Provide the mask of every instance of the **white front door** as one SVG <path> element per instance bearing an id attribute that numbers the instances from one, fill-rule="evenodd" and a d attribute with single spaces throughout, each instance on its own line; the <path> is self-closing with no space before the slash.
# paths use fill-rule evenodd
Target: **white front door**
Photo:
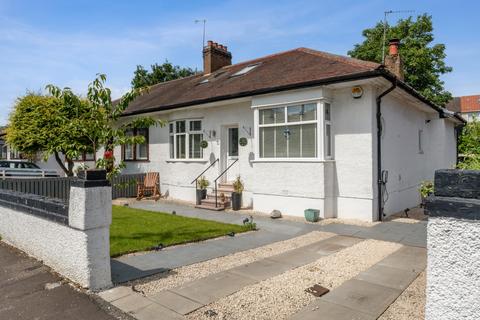
<path id="1" fill-rule="evenodd" d="M 231 125 L 222 127 L 221 153 L 220 164 L 220 173 L 227 169 L 237 158 L 238 160 L 239 146 L 238 142 L 239 136 L 239 132 L 238 125 Z M 233 181 L 238 173 L 238 164 L 235 164 L 224 174 L 220 180 L 223 182 L 228 182 Z"/>

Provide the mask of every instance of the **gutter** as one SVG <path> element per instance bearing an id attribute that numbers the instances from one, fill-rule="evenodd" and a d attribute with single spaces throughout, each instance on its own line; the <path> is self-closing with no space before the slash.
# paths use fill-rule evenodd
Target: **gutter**
<path id="1" fill-rule="evenodd" d="M 381 106 L 382 98 L 388 94 L 392 91 L 397 87 L 397 82 L 395 78 L 395 81 L 392 81 L 392 86 L 380 94 L 376 99 L 376 113 L 377 135 L 377 198 L 378 216 L 378 220 L 382 221 L 384 213 L 383 202 L 383 193 L 384 187 L 387 181 L 383 179 L 382 168 L 382 146 L 381 141 L 382 129 L 381 117 L 382 119 Z"/>

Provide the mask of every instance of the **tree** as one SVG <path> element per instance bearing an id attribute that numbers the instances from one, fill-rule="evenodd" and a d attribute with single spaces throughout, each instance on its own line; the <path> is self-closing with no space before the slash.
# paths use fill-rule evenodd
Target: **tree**
<path id="1" fill-rule="evenodd" d="M 426 14 L 418 16 L 415 21 L 412 17 L 399 20 L 397 24 L 392 26 L 386 25 L 386 43 L 389 39 L 396 38 L 401 39 L 401 44 L 399 52 L 403 60 L 405 76 L 405 82 L 413 87 L 428 99 L 441 106 L 445 106 L 452 98 L 451 93 L 445 90 L 444 83 L 440 78 L 441 75 L 452 71 L 451 67 L 447 66 L 444 60 L 446 56 L 444 44 L 431 44 L 434 40 L 432 17 Z M 382 63 L 382 47 L 384 27 L 384 22 L 378 22 L 375 27 L 363 30 L 362 35 L 366 38 L 363 42 L 354 46 L 354 49 L 347 53 L 354 58 Z M 385 42 L 385 48 L 389 47 Z"/>
<path id="2" fill-rule="evenodd" d="M 113 149 L 118 145 L 144 143 L 144 136 L 127 136 L 127 130 L 134 128 L 146 128 L 158 124 L 163 125 L 163 121 L 155 120 L 150 117 L 136 117 L 132 120 L 127 121 L 120 118 L 123 112 L 136 97 L 143 93 L 143 89 L 134 89 L 128 92 L 117 101 L 112 101 L 110 89 L 105 87 L 106 75 L 99 75 L 94 81 L 89 84 L 86 98 L 82 98 L 74 93 L 70 88 L 61 89 L 53 85 L 47 85 L 49 95 L 29 94 L 18 99 L 16 106 L 10 117 L 10 121 L 7 130 L 7 143 L 22 152 L 43 152 L 45 158 L 53 154 L 58 163 L 68 176 L 73 176 L 73 160 L 84 152 L 95 152 L 99 150 L 104 150 L 104 156 L 97 160 L 96 167 L 106 169 L 110 177 L 118 172 L 123 167 L 123 163 L 114 161 Z M 66 167 L 60 156 L 62 153 L 65 157 Z"/>
<path id="3" fill-rule="evenodd" d="M 154 125 L 164 125 L 164 121 L 160 120 L 156 120 L 151 117 L 135 117 L 134 119 L 126 120 L 120 119 L 124 111 L 132 101 L 146 90 L 142 88 L 138 89 L 133 89 L 125 94 L 118 100 L 112 101 L 111 94 L 111 90 L 105 86 L 106 76 L 101 73 L 88 87 L 86 99 L 82 99 L 73 93 L 70 88 L 61 89 L 52 85 L 47 86 L 49 93 L 54 97 L 60 100 L 62 105 L 72 109 L 79 109 L 86 102 L 87 108 L 82 115 L 77 114 L 77 118 L 71 121 L 72 130 L 81 136 L 86 138 L 95 151 L 100 149 L 104 149 L 104 156 L 96 161 L 96 167 L 106 169 L 109 178 L 118 173 L 124 167 L 123 162 L 116 163 L 113 150 L 117 146 L 128 144 L 140 144 L 145 142 L 145 138 L 139 135 L 133 136 L 128 136 L 127 131 L 134 128 L 148 128 Z"/>
<path id="4" fill-rule="evenodd" d="M 480 121 L 475 117 L 472 122 L 467 123 L 462 130 L 462 132 L 459 138 L 459 143 L 458 147 L 459 153 L 463 159 L 459 164 L 459 168 L 464 169 L 471 169 L 480 170 Z"/>
<path id="5" fill-rule="evenodd" d="M 6 132 L 6 140 L 9 145 L 21 152 L 32 155 L 42 152 L 45 158 L 53 154 L 58 164 L 68 176 L 72 176 L 74 164 L 73 160 L 80 152 L 87 151 L 93 151 L 92 146 L 85 137 L 81 135 L 75 127 L 71 125 L 71 121 L 76 121 L 77 115 L 81 115 L 85 112 L 86 104 L 82 102 L 78 105 L 76 109 L 69 108 L 62 104 L 60 100 L 51 96 L 47 96 L 37 93 L 29 93 L 17 99 L 13 112 L 10 114 L 9 123 Z M 60 154 L 65 155 L 65 160 L 61 159 Z"/>
<path id="6" fill-rule="evenodd" d="M 146 70 L 143 66 L 137 65 L 136 71 L 134 73 L 134 77 L 131 83 L 133 88 L 136 89 L 153 85 L 159 83 L 177 79 L 189 76 L 195 73 L 191 68 L 183 68 L 179 66 L 173 66 L 170 62 L 166 61 L 161 65 L 155 64 L 151 65 L 151 71 Z"/>

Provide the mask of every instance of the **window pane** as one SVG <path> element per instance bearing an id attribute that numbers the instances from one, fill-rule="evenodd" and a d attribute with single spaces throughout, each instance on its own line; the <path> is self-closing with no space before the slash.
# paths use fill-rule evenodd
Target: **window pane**
<path id="1" fill-rule="evenodd" d="M 229 128 L 228 131 L 228 155 L 231 156 L 238 156 L 238 128 Z"/>
<path id="2" fill-rule="evenodd" d="M 201 129 L 201 121 L 197 120 L 195 121 L 190 121 L 190 129 L 188 130 L 193 131 L 201 131 L 202 127 Z"/>
<path id="3" fill-rule="evenodd" d="M 201 147 L 200 148 L 200 144 L 203 138 L 203 134 L 190 134 L 189 137 L 189 158 L 198 159 L 203 158 L 203 151 Z"/>
<path id="4" fill-rule="evenodd" d="M 95 153 L 85 153 L 85 161 L 94 161 L 95 159 Z"/>
<path id="5" fill-rule="evenodd" d="M 324 107 L 325 109 L 325 120 L 330 121 L 331 119 L 331 107 L 329 103 L 325 103 Z"/>
<path id="6" fill-rule="evenodd" d="M 302 157 L 316 157 L 316 124 L 304 124 L 306 125 L 302 125 Z"/>
<path id="7" fill-rule="evenodd" d="M 176 157 L 178 159 L 184 159 L 186 155 L 185 136 L 186 135 L 177 135 L 176 138 L 176 146 L 177 144 Z"/>
<path id="8" fill-rule="evenodd" d="M 169 123 L 169 133 L 173 133 L 174 131 L 174 124 L 173 123 Z"/>
<path id="9" fill-rule="evenodd" d="M 133 160 L 133 146 L 129 144 L 128 144 L 124 146 L 124 159 L 127 160 Z"/>
<path id="10" fill-rule="evenodd" d="M 285 111 L 283 107 L 279 107 L 281 108 L 265 109 L 260 110 L 259 117 L 260 115 L 260 121 L 259 119 L 260 124 L 284 123 L 285 121 L 285 117 L 284 113 Z"/>
<path id="11" fill-rule="evenodd" d="M 273 127 L 266 127 L 264 128 L 260 128 L 260 157 L 265 158 L 270 158 L 274 157 L 274 136 L 275 128 Z"/>
<path id="12" fill-rule="evenodd" d="M 301 127 L 300 125 L 296 125 L 294 126 L 290 126 L 289 129 L 290 132 L 288 142 L 289 147 L 288 148 L 289 153 L 288 154 L 289 157 L 301 157 L 301 145 L 300 141 L 301 137 Z"/>
<path id="13" fill-rule="evenodd" d="M 169 137 L 170 154 L 170 158 L 173 159 L 175 158 L 174 149 L 174 137 L 173 135 Z"/>
<path id="14" fill-rule="evenodd" d="M 332 145 L 331 132 L 331 126 L 330 124 L 326 124 L 325 127 L 325 150 L 326 156 L 330 157 L 332 154 L 332 148 L 331 143 Z"/>
<path id="15" fill-rule="evenodd" d="M 303 105 L 303 112 L 302 121 L 305 121 L 316 120 L 316 114 L 317 116 L 316 109 L 316 104 L 307 104 Z"/>
<path id="16" fill-rule="evenodd" d="M 287 116 L 288 122 L 296 122 L 301 121 L 302 108 L 303 107 L 299 105 L 297 106 L 289 106 L 287 109 Z"/>
<path id="17" fill-rule="evenodd" d="M 176 133 L 184 133 L 185 131 L 185 121 L 177 121 L 176 124 Z"/>
<path id="18" fill-rule="evenodd" d="M 145 144 L 137 144 L 136 147 L 136 159 L 147 159 L 148 157 L 148 144 L 144 143 Z"/>
<path id="19" fill-rule="evenodd" d="M 287 148 L 288 132 L 289 132 L 288 128 L 286 128 L 282 126 L 283 127 L 275 127 L 275 147 L 276 145 L 275 153 L 275 157 L 287 157 Z"/>

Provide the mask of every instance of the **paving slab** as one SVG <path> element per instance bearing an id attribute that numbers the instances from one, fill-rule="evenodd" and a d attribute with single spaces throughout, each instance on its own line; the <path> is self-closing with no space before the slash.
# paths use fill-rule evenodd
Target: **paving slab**
<path id="1" fill-rule="evenodd" d="M 401 290 L 394 289 L 360 280 L 351 279 L 347 281 L 321 298 L 324 301 L 333 303 L 377 317 L 381 315 L 396 298 L 401 294 Z"/>
<path id="2" fill-rule="evenodd" d="M 187 298 L 168 290 L 165 290 L 158 293 L 151 295 L 146 296 L 153 301 L 179 314 L 185 315 L 197 309 L 202 308 L 203 304 L 191 300 Z"/>
<path id="3" fill-rule="evenodd" d="M 319 299 L 292 316 L 290 319 L 295 320 L 373 320 L 377 319 L 377 317 L 364 313 L 336 304 Z"/>
<path id="4" fill-rule="evenodd" d="M 153 303 L 153 302 L 142 295 L 134 292 L 132 292 L 132 293 L 126 296 L 113 301 L 110 303 L 112 304 L 124 312 L 128 312 L 129 313 L 138 310 L 147 306 Z"/>
<path id="5" fill-rule="evenodd" d="M 119 287 L 112 288 L 98 293 L 98 297 L 99 296 L 103 299 L 108 302 L 111 302 L 117 300 L 133 293 L 134 293 L 130 287 L 122 286 L 117 286 Z"/>
<path id="6" fill-rule="evenodd" d="M 392 267 L 401 269 L 409 271 L 413 271 L 417 272 L 421 271 L 426 268 L 427 258 L 426 249 L 408 246 L 404 246 L 378 263 L 380 265 Z"/>
<path id="7" fill-rule="evenodd" d="M 416 277 L 418 276 L 419 272 L 415 272 L 410 270 L 406 270 L 383 265 L 376 264 L 358 275 L 354 279 L 360 280 L 376 284 L 395 289 L 401 290 L 405 290 Z"/>
<path id="8" fill-rule="evenodd" d="M 175 293 L 185 297 L 189 299 L 206 305 L 214 301 L 229 295 L 237 291 L 246 286 L 256 283 L 256 281 L 250 278 L 227 272 L 221 272 L 184 284 L 185 285 L 169 290 Z"/>
<path id="9" fill-rule="evenodd" d="M 266 258 L 257 261 L 236 267 L 228 270 L 228 272 L 253 279 L 257 281 L 261 281 L 280 274 L 292 269 L 292 265 L 273 260 L 273 259 Z"/>
<path id="10" fill-rule="evenodd" d="M 176 313 L 160 305 L 154 303 L 130 313 L 132 316 L 139 320 L 181 320 L 186 319 L 181 315 Z"/>

